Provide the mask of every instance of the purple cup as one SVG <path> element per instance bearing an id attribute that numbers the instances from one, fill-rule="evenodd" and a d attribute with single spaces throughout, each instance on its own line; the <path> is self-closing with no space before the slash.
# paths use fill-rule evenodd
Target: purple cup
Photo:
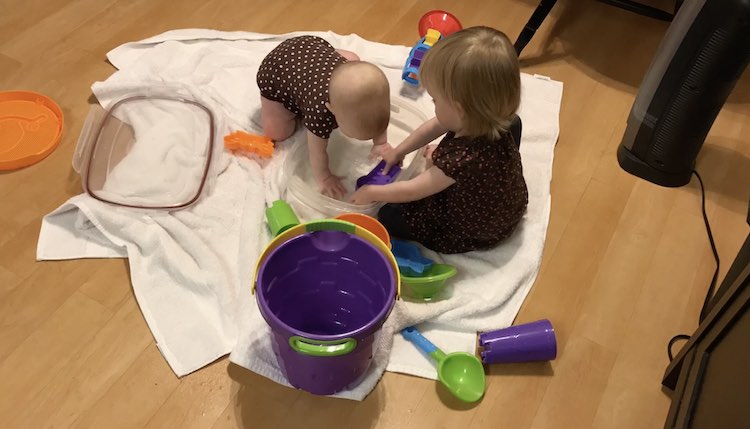
<path id="1" fill-rule="evenodd" d="M 546 361 L 555 359 L 557 352 L 555 332 L 549 320 L 542 320 L 479 334 L 479 346 L 485 348 L 481 353 L 482 362 L 487 364 L 498 363 L 513 363 L 539 361 Z"/>
<path id="2" fill-rule="evenodd" d="M 329 395 L 354 386 L 360 382 L 372 360 L 372 346 L 375 333 L 379 330 L 394 306 L 396 291 L 396 274 L 386 258 L 377 248 L 358 236 L 344 232 L 327 230 L 307 233 L 290 239 L 271 252 L 259 269 L 256 284 L 256 298 L 262 315 L 272 330 L 274 352 L 284 374 L 294 387 L 319 395 Z"/>

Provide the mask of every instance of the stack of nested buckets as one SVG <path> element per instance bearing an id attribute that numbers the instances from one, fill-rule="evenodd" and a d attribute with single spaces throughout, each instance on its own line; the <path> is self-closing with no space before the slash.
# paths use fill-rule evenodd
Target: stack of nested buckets
<path id="1" fill-rule="evenodd" d="M 354 386 L 362 380 L 372 360 L 374 338 L 391 312 L 398 294 L 399 272 L 395 259 L 390 251 L 387 233 L 380 238 L 364 227 L 345 220 L 320 220 L 301 224 L 290 207 L 282 201 L 277 201 L 266 211 L 269 227 L 276 236 L 263 252 L 257 264 L 254 282 L 255 293 L 260 312 L 272 330 L 274 352 L 281 368 L 292 386 L 318 395 L 329 395 Z"/>

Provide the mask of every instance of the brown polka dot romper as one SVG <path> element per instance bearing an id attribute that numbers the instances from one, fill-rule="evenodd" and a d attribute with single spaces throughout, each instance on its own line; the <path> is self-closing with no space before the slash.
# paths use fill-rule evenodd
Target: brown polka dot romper
<path id="1" fill-rule="evenodd" d="M 401 210 L 404 221 L 410 227 L 413 238 L 427 247 L 442 253 L 458 253 L 494 247 L 512 233 L 524 215 L 528 201 L 527 187 L 523 176 L 520 153 L 511 136 L 506 134 L 495 140 L 479 137 L 454 137 L 454 133 L 448 133 L 432 154 L 433 164 L 457 182 L 444 190 L 421 200 L 403 204 Z"/>
<path id="2" fill-rule="evenodd" d="M 299 36 L 284 41 L 271 51 L 261 63 L 257 76 L 257 82 L 262 96 L 272 101 L 283 103 L 287 110 L 302 118 L 304 126 L 318 137 L 328 139 L 332 131 L 338 126 L 333 115 L 324 105 L 328 100 L 328 92 L 331 75 L 335 67 L 348 61 L 325 40 L 316 36 Z"/>

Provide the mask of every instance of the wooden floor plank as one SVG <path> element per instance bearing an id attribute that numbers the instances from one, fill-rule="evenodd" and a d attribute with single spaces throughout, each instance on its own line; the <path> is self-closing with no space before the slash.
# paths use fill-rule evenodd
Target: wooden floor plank
<path id="1" fill-rule="evenodd" d="M 48 388 L 50 382 L 77 354 L 96 334 L 107 320 L 111 319 L 112 313 L 101 305 L 79 293 L 75 293 L 36 330 L 15 348 L 12 353 L 3 358 L 0 364 L 0 376 L 3 381 L 0 391 L 0 427 L 27 427 L 25 421 L 18 425 L 9 423 L 15 420 L 17 415 L 27 408 L 37 394 Z"/>
<path id="2" fill-rule="evenodd" d="M 70 427 L 80 416 L 94 405 L 126 371 L 147 347 L 151 347 L 152 337 L 134 300 L 130 299 L 123 303 L 90 342 L 84 346 L 70 361 L 28 405 L 18 412 L 17 418 L 9 427 Z"/>
<path id="3" fill-rule="evenodd" d="M 521 57 L 523 71 L 547 76 L 565 83 L 551 189 L 551 216 L 540 274 L 517 319 L 517 324 L 549 317 L 557 331 L 559 350 L 556 362 L 488 366 L 488 388 L 483 401 L 472 406 L 460 405 L 433 381 L 388 372 L 363 403 L 323 398 L 283 386 L 222 360 L 181 379 L 176 378 L 156 347 L 131 291 L 127 261 L 88 260 L 36 263 L 35 256 L 41 218 L 81 190 L 80 179 L 70 164 L 91 97 L 90 86 L 115 72 L 104 56 L 114 47 L 173 29 L 196 28 L 274 33 L 313 30 L 353 33 L 378 42 L 411 46 L 418 40 L 417 21 L 429 9 L 451 10 L 465 25 L 493 25 L 515 38 L 539 2 L 528 0 L 458 2 L 447 0 L 324 1 L 140 0 L 129 2 L 90 0 L 0 1 L 0 88 L 36 90 L 55 98 L 65 114 L 65 131 L 59 148 L 39 164 L 0 176 L 0 427 L 256 428 L 499 428 L 649 428 L 662 426 L 670 401 L 659 385 L 666 362 L 666 342 L 675 334 L 693 331 L 714 266 L 702 219 L 697 181 L 678 189 L 661 188 L 625 173 L 617 164 L 616 153 L 634 97 L 668 24 L 596 2 L 559 1 Z M 746 220 L 750 188 L 750 77 L 744 75 L 709 133 L 696 167 L 706 181 L 708 213 L 725 273 L 748 231 Z M 655 0 L 650 3 L 667 9 L 673 1 Z"/>

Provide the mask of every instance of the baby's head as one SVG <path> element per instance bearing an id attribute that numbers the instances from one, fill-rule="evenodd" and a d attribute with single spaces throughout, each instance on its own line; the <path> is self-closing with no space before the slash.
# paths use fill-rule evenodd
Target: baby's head
<path id="1" fill-rule="evenodd" d="M 347 136 L 361 140 L 367 140 L 375 138 L 382 134 L 387 128 L 390 117 L 390 105 L 389 84 L 383 72 L 373 64 L 361 61 L 350 61 L 336 67 L 332 74 L 329 89 L 329 102 L 326 107 L 335 115 L 340 130 Z"/>
<path id="2" fill-rule="evenodd" d="M 440 98 L 446 100 L 457 114 L 463 134 L 475 136 L 485 136 L 495 139 L 499 137 L 500 133 L 507 130 L 512 116 L 520 105 L 520 73 L 517 55 L 508 37 L 500 31 L 487 27 L 471 27 L 452 34 L 439 42 L 427 52 L 420 70 L 420 79 L 423 85 L 436 101 L 436 114 L 441 121 L 437 103 Z"/>

